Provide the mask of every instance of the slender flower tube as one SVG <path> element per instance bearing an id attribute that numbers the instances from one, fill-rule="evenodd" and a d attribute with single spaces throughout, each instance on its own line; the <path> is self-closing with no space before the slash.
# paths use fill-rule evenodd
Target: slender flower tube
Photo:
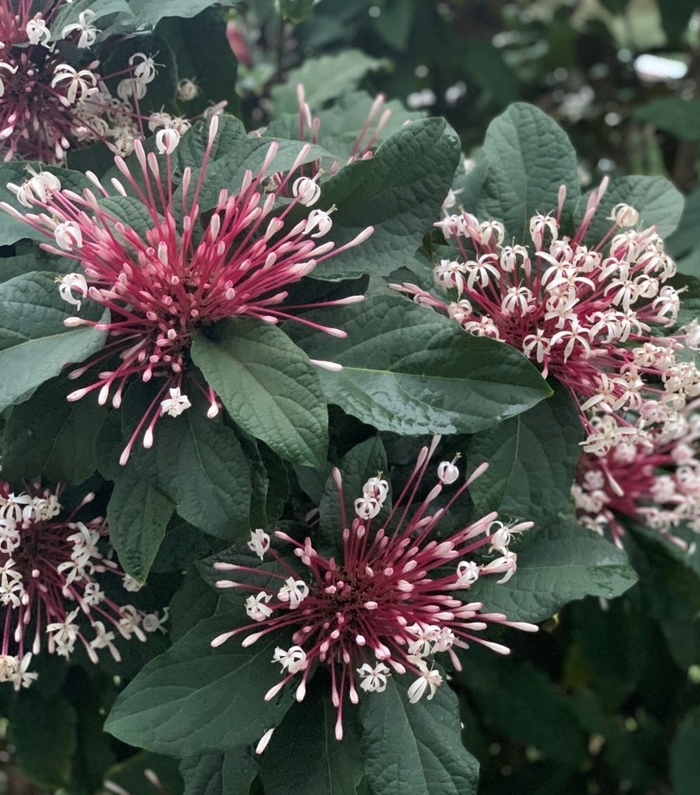
<path id="1" fill-rule="evenodd" d="M 492 623 L 536 632 L 536 625 L 509 621 L 504 614 L 485 612 L 481 602 L 460 598 L 480 577 L 498 575 L 502 584 L 516 572 L 517 555 L 508 549 L 512 536 L 533 527 L 530 521 L 507 528 L 492 513 L 444 538 L 435 535 L 439 522 L 455 501 L 486 468 L 484 464 L 456 490 L 445 506 L 429 512 L 445 486 L 454 482 L 452 464 L 440 463 L 437 483 L 422 501 L 416 498 L 439 440 L 438 436 L 420 454 L 407 484 L 379 527 L 372 526 L 388 499 L 389 484 L 379 476 L 369 479 L 355 503 L 355 517 L 347 518 L 341 506 L 342 554 L 337 559 L 319 554 L 309 537 L 301 542 L 278 530 L 273 536 L 291 546 L 300 566 L 293 565 L 270 547 L 270 536 L 259 528 L 251 533 L 250 549 L 261 558 L 267 555 L 278 563 L 278 572 L 224 562 L 215 563 L 213 568 L 231 576 L 216 583 L 222 589 L 234 588 L 252 592 L 244 604 L 252 622 L 212 639 L 215 647 L 242 633 L 245 648 L 263 636 L 285 629 L 293 630 L 291 648 L 276 647 L 272 662 L 281 665 L 282 679 L 265 696 L 269 700 L 296 677 L 296 699 L 304 699 L 307 682 L 318 663 L 330 668 L 332 701 L 337 710 L 336 737 L 342 739 L 343 702 L 358 703 L 358 688 L 366 694 L 384 690 L 390 675 L 414 677 L 407 693 L 413 703 L 425 695 L 430 700 L 444 679 L 433 663 L 434 655 L 446 652 L 455 668 L 461 669 L 456 650 L 475 642 L 506 655 L 509 648 L 479 636 Z M 341 472 L 333 470 L 340 506 L 346 505 Z M 256 574 L 260 576 L 261 588 L 254 585 Z"/>
<path id="2" fill-rule="evenodd" d="M 42 651 L 69 658 L 78 642 L 82 644 L 92 662 L 98 663 L 97 650 L 107 647 L 117 662 L 121 657 L 114 642 L 116 637 L 146 639 L 146 633 L 161 629 L 164 618 L 142 612 L 127 604 L 121 605 L 106 595 L 95 576 L 105 573 L 120 578 L 126 590 L 137 590 L 138 584 L 120 570 L 115 562 L 103 556 L 98 547 L 107 530 L 102 518 L 85 521 L 78 521 L 75 514 L 95 497 L 89 493 L 74 510 L 65 513 L 60 502 L 62 486 L 51 492 L 35 483 L 16 495 L 7 483 L 0 481 L 0 602 L 3 606 L 0 657 L 0 682 L 10 681 L 16 690 L 31 685 L 38 675 L 28 670 L 32 657 Z"/>
<path id="3" fill-rule="evenodd" d="M 529 226 L 530 240 L 507 244 L 503 225 L 494 219 L 481 222 L 468 212 L 446 216 L 436 224 L 456 247 L 455 259 L 443 259 L 434 267 L 435 286 L 449 297 L 446 301 L 409 282 L 391 286 L 414 297 L 415 301 L 450 315 L 467 332 L 500 340 L 520 350 L 547 375 L 551 374 L 567 387 L 578 404 L 586 434 L 585 451 L 603 456 L 619 442 L 643 443 L 660 404 L 667 418 L 700 392 L 700 374 L 694 365 L 677 359 L 676 352 L 686 346 L 696 348 L 700 339 L 696 322 L 672 336 L 659 336 L 652 326 L 672 327 L 677 321 L 681 292 L 667 282 L 677 271 L 654 227 L 640 228 L 638 211 L 625 204 L 612 209 L 609 230 L 592 247 L 583 243 L 606 190 L 607 180 L 590 196 L 582 221 L 571 237 L 562 235 L 560 225 L 566 190 L 561 187 L 556 214 L 532 216 Z"/>
<path id="4" fill-rule="evenodd" d="M 121 156 L 114 159 L 123 181 L 112 180 L 111 191 L 89 172 L 97 192 L 87 189 L 81 195 L 46 183 L 45 174 L 34 175 L 23 186 L 10 186 L 18 196 L 40 213 L 21 214 L 5 203 L 0 207 L 54 240 L 43 248 L 78 262 L 82 272 L 64 277 L 59 288 L 62 297 L 75 306 L 84 295 L 111 312 L 111 320 L 103 324 L 74 316 L 66 321 L 68 326 L 93 325 L 108 332 L 108 342 L 102 352 L 68 375 L 75 378 L 99 364 L 102 368 L 93 384 L 70 393 L 71 401 L 97 390 L 99 402 L 120 406 L 125 387 L 135 379 L 159 381 L 160 389 L 121 457 L 124 464 L 137 437 L 142 434 L 145 446 L 152 444 L 154 427 L 162 414 L 176 416 L 191 405 L 182 390 L 193 332 L 226 318 L 253 318 L 273 324 L 292 318 L 341 338 L 344 331 L 319 325 L 290 314 L 309 305 L 283 305 L 290 287 L 335 254 L 364 242 L 374 230 L 369 226 L 343 247 L 320 240 L 332 229 L 332 212 L 314 208 L 307 217 L 292 223 L 288 218 L 297 205 L 308 206 L 318 200 L 320 191 L 305 189 L 281 205 L 277 200 L 308 153 L 308 146 L 303 147 L 295 163 L 271 187 L 268 172 L 276 156 L 277 143 L 271 143 L 258 174 L 247 171 L 234 192 L 223 188 L 210 215 L 201 216 L 199 202 L 218 128 L 218 115 L 210 120 L 208 143 L 198 175 L 185 167 L 177 195 L 173 183 L 173 154 L 179 138 L 173 129 L 156 142 L 160 155 L 146 153 L 138 140 L 134 145 L 138 166 L 134 174 Z M 144 225 L 131 225 L 113 214 L 104 198 L 127 196 L 127 186 L 137 215 L 149 219 Z M 211 387 L 199 386 L 210 402 L 210 418 L 218 412 L 217 398 Z M 325 306 L 362 300 L 362 295 L 313 305 Z"/>

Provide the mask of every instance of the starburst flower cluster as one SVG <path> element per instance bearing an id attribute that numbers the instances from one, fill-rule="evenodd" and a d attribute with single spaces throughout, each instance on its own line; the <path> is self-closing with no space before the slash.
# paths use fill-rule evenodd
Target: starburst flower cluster
<path id="1" fill-rule="evenodd" d="M 41 5 L 29 0 L 0 0 L 0 153 L 6 161 L 16 158 L 40 160 L 49 163 L 62 163 L 69 148 L 99 140 L 109 144 L 113 150 L 125 155 L 132 151 L 134 140 L 144 137 L 143 118 L 139 111 L 139 101 L 145 97 L 148 85 L 156 77 L 154 59 L 143 53 L 134 53 L 122 73 L 102 76 L 98 62 L 88 54 L 100 32 L 93 23 L 95 12 L 89 9 L 79 12 L 78 21 L 53 30 L 52 25 L 60 9 L 72 0 L 45 0 Z M 188 125 L 184 120 L 163 119 L 157 114 L 147 118 L 150 127 Z M 112 95 L 103 78 L 117 79 L 116 96 Z"/>
<path id="2" fill-rule="evenodd" d="M 517 555 L 508 548 L 513 536 L 533 526 L 530 521 L 507 528 L 492 513 L 442 539 L 435 534 L 441 518 L 487 465 L 480 466 L 439 509 L 430 508 L 446 486 L 456 481 L 459 475 L 455 462 L 442 462 L 438 468 L 438 481 L 422 501 L 415 498 L 439 440 L 437 436 L 429 447 L 422 448 L 411 475 L 393 507 L 388 509 L 389 484 L 379 476 L 368 479 L 354 506 L 355 516 L 350 519 L 344 513 L 345 498 L 341 473 L 333 469 L 341 513 L 343 552 L 339 559 L 325 557 L 314 548 L 311 537 L 299 542 L 280 530 L 273 535 L 293 547 L 300 566 L 292 565 L 271 548 L 270 536 L 260 528 L 252 532 L 249 546 L 262 560 L 266 555 L 278 564 L 278 571 L 222 562 L 214 563 L 214 568 L 233 577 L 217 582 L 219 588 L 236 588 L 252 592 L 244 604 L 253 624 L 236 628 L 212 640 L 215 647 L 244 632 L 243 647 L 248 647 L 267 634 L 291 627 L 293 646 L 276 648 L 272 662 L 282 665 L 282 680 L 264 696 L 269 701 L 299 673 L 295 696 L 300 702 L 305 696 L 307 680 L 318 662 L 330 668 L 332 701 L 337 710 L 336 737 L 342 739 L 343 700 L 358 703 L 358 688 L 366 693 L 383 691 L 392 674 L 413 676 L 407 695 L 413 704 L 426 694 L 430 700 L 444 679 L 433 663 L 434 655 L 445 652 L 459 671 L 461 664 L 455 651 L 475 642 L 505 655 L 510 649 L 478 635 L 491 623 L 536 632 L 536 625 L 509 621 L 504 614 L 484 612 L 482 603 L 457 598 L 481 577 L 501 574 L 500 583 L 507 581 L 516 570 Z M 269 584 L 261 588 L 253 585 L 256 575 Z M 384 507 L 387 516 L 372 527 Z"/>
<path id="3" fill-rule="evenodd" d="M 21 214 L 5 203 L 0 207 L 55 241 L 44 246 L 48 251 L 77 261 L 81 271 L 61 278 L 59 288 L 62 297 L 79 310 L 85 297 L 110 310 L 111 321 L 103 324 L 75 316 L 65 321 L 68 326 L 92 325 L 109 333 L 104 351 L 68 375 L 74 379 L 97 365 L 103 366 L 95 382 L 71 393 L 67 398 L 74 401 L 97 389 L 102 405 L 110 398 L 114 407 L 119 407 L 124 389 L 134 379 L 161 381 L 160 389 L 124 451 L 122 463 L 127 460 L 134 441 L 141 434 L 146 448 L 152 444 L 154 427 L 161 415 L 177 416 L 192 405 L 182 389 L 192 335 L 197 329 L 227 318 L 249 317 L 273 324 L 295 317 L 289 312 L 308 307 L 283 305 L 289 288 L 331 256 L 364 242 L 374 230 L 370 226 L 342 248 L 321 240 L 332 228 L 331 211 L 315 209 L 293 225 L 286 220 L 297 205 L 309 207 L 317 201 L 321 191 L 314 181 L 304 177 L 293 180 L 291 201 L 277 202 L 310 149 L 304 145 L 291 169 L 279 178 L 271 190 L 266 175 L 277 153 L 277 142 L 271 143 L 258 175 L 248 170 L 236 192 L 223 189 L 202 231 L 199 200 L 218 127 L 218 115 L 210 120 L 208 143 L 196 181 L 189 167 L 184 170 L 180 191 L 174 196 L 172 155 L 180 136 L 173 127 L 160 130 L 155 137 L 162 160 L 136 142 L 135 151 L 141 172 L 133 174 L 121 156 L 114 159 L 126 185 L 114 178 L 112 185 L 117 197 L 129 194 L 150 219 L 147 229 L 133 228 L 99 202 L 112 194 L 91 172 L 87 172 L 98 192 L 86 188 L 81 195 L 61 188 L 59 179 L 45 172 L 36 174 L 21 186 L 9 185 L 21 200 L 39 210 L 39 214 Z M 210 402 L 209 417 L 218 413 L 218 399 L 210 387 L 199 386 Z M 296 317 L 298 321 L 341 337 L 346 333 Z M 362 301 L 362 295 L 314 305 L 325 306 Z"/>
<path id="4" fill-rule="evenodd" d="M 697 322 L 671 336 L 655 336 L 653 326 L 671 327 L 677 322 L 680 294 L 668 281 L 676 272 L 675 262 L 665 253 L 663 241 L 654 228 L 640 228 L 637 210 L 623 203 L 613 208 L 608 232 L 592 246 L 583 243 L 607 187 L 607 179 L 589 198 L 584 217 L 571 238 L 561 234 L 560 223 L 566 192 L 562 186 L 555 215 L 535 215 L 529 220 L 530 243 L 508 244 L 502 223 L 492 220 L 481 222 L 471 214 L 447 215 L 436 224 L 460 254 L 454 260 L 444 259 L 434 269 L 435 284 L 450 297 L 447 302 L 410 283 L 391 286 L 413 296 L 414 300 L 446 313 L 470 333 L 504 341 L 523 352 L 546 375 L 551 374 L 568 388 L 579 406 L 586 434 L 585 451 L 603 456 L 619 443 L 642 443 L 656 423 L 672 421 L 688 400 L 700 394 L 700 374 L 694 364 L 679 360 L 675 353 L 685 346 L 696 348 L 700 341 Z"/>
<path id="5" fill-rule="evenodd" d="M 115 642 L 118 635 L 127 640 L 134 636 L 143 642 L 146 634 L 162 628 L 162 619 L 155 614 L 145 614 L 132 606 L 118 604 L 103 591 L 96 577 L 106 572 L 121 579 L 125 590 L 137 590 L 138 584 L 101 553 L 98 545 L 108 532 L 103 520 L 78 521 L 75 515 L 95 497 L 89 493 L 74 510 L 65 513 L 60 502 L 62 487 L 53 492 L 35 484 L 16 494 L 7 483 L 0 481 L 0 602 L 3 606 L 2 645 L 0 652 L 0 682 L 11 682 L 16 690 L 29 686 L 38 676 L 29 670 L 32 657 L 42 651 L 69 658 L 79 642 L 93 663 L 98 663 L 97 650 L 107 648 L 116 661 L 121 659 Z"/>
<path id="6" fill-rule="evenodd" d="M 687 550 L 688 544 L 673 533 L 682 524 L 700 534 L 700 462 L 697 457 L 700 437 L 700 415 L 694 412 L 696 405 L 690 403 L 682 412 L 678 412 L 652 430 L 643 441 L 619 442 L 604 456 L 585 454 L 579 463 L 573 494 L 580 524 L 600 533 L 608 532 L 619 547 L 625 532 L 623 520 L 627 518 L 650 527 L 682 548 Z"/>

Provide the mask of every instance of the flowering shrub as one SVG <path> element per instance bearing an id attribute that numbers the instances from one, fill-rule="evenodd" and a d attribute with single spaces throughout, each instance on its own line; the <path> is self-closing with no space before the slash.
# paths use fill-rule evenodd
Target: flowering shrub
<path id="1" fill-rule="evenodd" d="M 482 149 L 470 161 L 444 118 L 426 118 L 415 95 L 408 105 L 358 89 L 383 80 L 384 62 L 347 49 L 287 69 L 294 57 L 284 37 L 316 4 L 285 0 L 273 6 L 232 4 L 233 21 L 207 1 L 0 2 L 0 332 L 0 731 L 7 724 L 8 758 L 43 791 L 271 795 L 395 795 L 614 791 L 618 779 L 633 794 L 675 789 L 679 772 L 649 771 L 668 750 L 681 760 L 697 738 L 691 714 L 681 727 L 672 703 L 692 704 L 697 665 L 698 550 L 698 283 L 671 254 L 683 198 L 663 177 L 621 177 L 583 193 L 576 154 L 560 127 L 535 107 L 516 103 L 491 123 Z M 400 4 L 377 4 L 386 32 Z M 294 28 L 305 48 L 319 36 Z"/>

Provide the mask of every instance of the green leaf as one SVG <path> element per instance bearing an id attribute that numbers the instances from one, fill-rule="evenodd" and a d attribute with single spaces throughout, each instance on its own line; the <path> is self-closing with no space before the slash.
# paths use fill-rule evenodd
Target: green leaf
<path id="1" fill-rule="evenodd" d="M 235 433 L 220 421 L 206 418 L 207 403 L 193 385 L 191 393 L 192 407 L 177 418 L 163 417 L 156 427 L 154 444 L 151 450 L 144 450 L 139 444 L 133 448 L 132 459 L 137 469 L 175 503 L 178 515 L 195 527 L 220 538 L 231 540 L 248 531 L 251 494 L 251 480 L 249 464 Z M 130 408 L 139 396 L 135 388 L 126 395 L 123 411 L 124 435 L 128 438 L 131 434 L 131 424 L 134 417 L 140 418 L 142 412 Z"/>
<path id="2" fill-rule="evenodd" d="M 268 635 L 249 648 L 243 648 L 235 637 L 216 649 L 209 645 L 215 637 L 245 623 L 245 617 L 234 613 L 226 613 L 203 620 L 161 656 L 149 662 L 118 698 L 104 728 L 123 741 L 159 753 L 182 757 L 218 751 L 225 752 L 234 747 L 256 743 L 265 731 L 279 723 L 291 704 L 293 688 L 284 688 L 277 698 L 266 702 L 264 694 L 280 681 L 279 668 L 271 663 L 274 648 L 282 642 L 278 634 Z"/>
<path id="3" fill-rule="evenodd" d="M 331 683 L 326 676 L 316 676 L 312 681 L 303 702 L 293 705 L 274 734 L 271 742 L 263 757 L 262 780 L 266 795 L 355 795 L 356 788 L 363 774 L 363 769 L 358 728 L 352 720 L 355 711 L 345 706 L 343 739 L 339 742 L 335 736 L 337 709 L 333 706 L 330 696 Z"/>
<path id="4" fill-rule="evenodd" d="M 363 729 L 362 742 L 365 771 L 373 795 L 475 795 L 478 777 L 478 764 L 462 745 L 457 700 L 447 683 L 438 688 L 432 700 L 422 699 L 414 704 L 409 703 L 406 688 L 393 676 L 382 693 L 372 693 L 361 699 L 359 713 Z"/>
<path id="5" fill-rule="evenodd" d="M 74 387 L 74 382 L 68 382 L 64 379 L 54 379 L 39 387 L 29 400 L 14 407 L 6 424 L 3 448 L 3 474 L 7 480 L 30 480 L 40 475 L 54 481 L 75 484 L 83 483 L 96 469 L 96 448 L 97 438 L 106 416 L 106 410 L 97 403 L 92 395 L 76 402 L 67 402 L 66 396 Z"/>
<path id="6" fill-rule="evenodd" d="M 0 410 L 5 408 L 44 382 L 59 374 L 66 364 L 81 362 L 102 348 L 107 333 L 88 326 L 67 329 L 64 320 L 75 315 L 74 308 L 62 301 L 58 293 L 53 274 L 33 273 L 16 277 L 0 285 Z M 96 319 L 95 308 L 88 305 L 80 314 Z M 107 322 L 109 315 L 106 309 L 101 322 Z"/>
<path id="7" fill-rule="evenodd" d="M 612 180 L 600 204 L 592 222 L 585 236 L 585 241 L 592 245 L 597 245 L 613 227 L 609 217 L 614 206 L 620 203 L 629 204 L 639 212 L 641 223 L 646 226 L 655 225 L 660 236 L 665 237 L 671 234 L 677 227 L 683 211 L 684 201 L 682 194 L 664 177 L 628 176 Z M 576 209 L 576 219 L 579 224 L 584 215 L 587 196 L 583 196 Z"/>
<path id="8" fill-rule="evenodd" d="M 311 13 L 315 0 L 279 0 L 279 6 L 280 12 L 283 18 L 295 24 L 300 22 L 308 17 Z"/>
<path id="9" fill-rule="evenodd" d="M 201 620 L 215 614 L 219 599 L 217 591 L 203 580 L 195 567 L 186 572 L 181 588 L 173 596 L 170 603 L 170 637 L 173 642 L 182 637 Z"/>
<path id="10" fill-rule="evenodd" d="M 342 161 L 348 160 L 352 154 L 358 138 L 366 146 L 373 134 L 372 126 L 361 136 L 365 124 L 375 99 L 364 91 L 357 91 L 341 95 L 328 109 L 319 111 L 314 114 L 320 121 L 318 140 L 319 145 Z M 374 145 L 380 144 L 400 130 L 407 121 L 414 121 L 426 117 L 422 111 L 407 111 L 399 100 L 391 100 L 384 103 L 374 119 L 375 125 L 379 120 L 380 115 L 390 109 L 391 115 L 377 137 Z M 285 115 L 270 123 L 265 131 L 266 137 L 299 139 L 299 113 Z"/>
<path id="11" fill-rule="evenodd" d="M 70 24 L 80 23 L 80 15 L 87 10 L 93 12 L 94 16 L 91 21 L 102 31 L 112 24 L 128 23 L 132 16 L 127 0 L 79 0 L 70 4 L 65 4 L 59 7 L 58 12 L 50 23 L 53 34 L 52 39 L 58 39 L 57 34 Z M 117 18 L 108 20 L 111 17 Z"/>
<path id="12" fill-rule="evenodd" d="M 661 16 L 661 20 L 664 31 L 671 40 L 677 39 L 685 30 L 694 12 L 697 11 L 697 0 L 662 0 L 658 3 Z"/>
<path id="13" fill-rule="evenodd" d="M 138 30 L 151 29 L 162 19 L 168 17 L 179 17 L 190 19 L 214 4 L 213 0 L 159 0 L 158 4 L 150 0 L 128 0 L 130 9 L 135 19 L 130 23 L 130 27 Z M 217 4 L 226 7 L 235 7 L 240 5 L 239 0 L 217 0 Z"/>
<path id="14" fill-rule="evenodd" d="M 200 331 L 195 335 L 191 351 L 193 360 L 222 401 L 231 416 L 245 431 L 262 440 L 277 454 L 296 463 L 317 467 L 324 461 L 327 444 L 327 411 L 317 372 L 304 352 L 293 343 L 282 330 L 266 323 L 244 319 L 232 319 L 219 322 L 206 336 Z"/>
<path id="15" fill-rule="evenodd" d="M 489 165 L 477 209 L 480 217 L 491 217 L 505 224 L 507 241 L 514 237 L 517 242 L 529 241 L 529 223 L 531 216 L 538 212 L 545 214 L 556 209 L 557 192 L 561 184 L 566 185 L 569 201 L 578 199 L 579 185 L 576 154 L 564 131 L 548 116 L 536 107 L 522 103 L 515 103 L 489 125 L 484 144 L 484 153 Z"/>
<path id="16" fill-rule="evenodd" d="M 527 531 L 520 546 L 516 549 L 518 557 L 516 574 L 509 581 L 499 584 L 494 577 L 481 577 L 469 591 L 470 600 L 483 602 L 485 611 L 506 613 L 508 620 L 538 622 L 551 616 L 568 602 L 591 595 L 610 599 L 621 594 L 634 584 L 636 576 L 629 564 L 625 553 L 599 535 L 565 520 L 560 520 L 544 528 Z M 533 533 L 531 539 L 527 541 L 527 533 Z"/>
<path id="17" fill-rule="evenodd" d="M 684 99 L 679 96 L 668 96 L 651 101 L 642 105 L 635 110 L 633 117 L 639 121 L 647 122 L 664 131 L 684 140 L 700 140 L 700 99 Z"/>
<path id="18" fill-rule="evenodd" d="M 697 188 L 686 197 L 684 209 L 677 228 L 665 242 L 668 253 L 673 257 L 677 258 L 687 254 L 700 245 L 698 238 L 697 230 L 700 225 L 700 188 Z M 699 273 L 690 273 L 696 277 Z"/>
<path id="19" fill-rule="evenodd" d="M 131 462 L 127 462 L 115 485 L 107 510 L 107 521 L 110 532 L 110 539 L 116 550 L 122 567 L 126 572 L 141 583 L 145 582 L 165 534 L 166 528 L 174 510 L 174 505 L 167 497 L 160 493 L 145 479 L 138 472 Z"/>
<path id="20" fill-rule="evenodd" d="M 71 767 L 71 758 L 76 748 L 76 717 L 74 708 L 63 696 L 56 694 L 49 698 L 43 698 L 31 690 L 22 690 L 10 713 L 11 737 L 15 747 L 15 761 L 29 780 L 41 787 L 55 789 L 66 785 L 70 779 Z"/>
<path id="21" fill-rule="evenodd" d="M 243 139 L 231 152 L 220 157 L 207 168 L 205 182 L 200 193 L 198 202 L 202 210 L 212 209 L 217 203 L 222 186 L 228 186 L 229 192 L 235 194 L 243 181 L 246 171 L 250 170 L 254 175 L 259 175 L 273 139 L 266 137 Z M 268 176 L 278 172 L 286 172 L 291 168 L 305 144 L 301 141 L 289 140 L 279 140 L 277 144 L 277 152 L 265 171 Z M 308 163 L 325 158 L 330 159 L 331 155 L 319 146 L 312 145 L 300 163 Z M 196 182 L 198 171 L 193 174 L 193 181 Z M 176 192 L 174 202 L 178 202 L 179 194 Z"/>
<path id="22" fill-rule="evenodd" d="M 240 102 L 236 93 L 237 61 L 226 35 L 226 21 L 218 9 L 208 8 L 188 20 L 172 17 L 161 21 L 157 32 L 167 40 L 175 53 L 180 77 L 194 80 L 200 91 L 200 95 L 192 100 L 180 102 L 189 117 L 199 114 L 212 103 L 226 102 L 226 113 L 237 113 Z"/>
<path id="23" fill-rule="evenodd" d="M 170 795 L 181 795 L 183 791 L 183 785 L 177 767 L 177 762 L 171 758 L 146 752 L 142 752 L 130 757 L 127 761 L 114 766 L 107 771 L 106 780 L 120 787 L 131 795 L 153 795 L 155 790 Z M 160 783 L 160 787 L 156 788 L 146 775 L 146 771 L 151 771 L 157 778 Z"/>
<path id="24" fill-rule="evenodd" d="M 372 158 L 350 163 L 323 184 L 320 202 L 326 209 L 335 205 L 332 230 L 324 239 L 334 239 L 338 245 L 347 243 L 370 225 L 375 231 L 367 241 L 332 258 L 315 271 L 315 278 L 346 278 L 367 273 L 387 276 L 402 264 L 402 260 L 412 257 L 437 217 L 450 187 L 461 155 L 459 139 L 443 119 L 419 119 L 402 128 L 382 144 Z"/>
<path id="25" fill-rule="evenodd" d="M 467 334 L 453 321 L 399 296 L 373 296 L 358 305 L 309 313 L 307 318 L 345 330 L 349 337 L 341 340 L 306 327 L 289 328 L 290 332 L 311 358 L 335 361 L 343 366 L 342 373 L 320 370 L 321 381 L 329 402 L 338 404 L 343 410 L 380 430 L 406 434 L 477 432 L 529 408 L 552 392 L 533 365 L 514 349 L 497 341 Z"/>
<path id="26" fill-rule="evenodd" d="M 271 92 L 272 107 L 276 116 L 286 113 L 295 114 L 299 112 L 296 89 L 300 82 L 305 87 L 305 100 L 313 110 L 318 110 L 328 101 L 339 97 L 351 90 L 356 89 L 359 83 L 368 72 L 381 69 L 385 62 L 368 56 L 359 50 L 346 49 L 338 54 L 306 59 L 301 67 L 290 72 L 285 83 L 274 87 Z"/>
<path id="27" fill-rule="evenodd" d="M 700 710 L 695 708 L 678 731 L 671 745 L 670 752 L 670 774 L 673 791 L 673 795 L 695 795 L 700 777 L 700 757 L 697 752 L 700 747 Z"/>
<path id="28" fill-rule="evenodd" d="M 490 650 L 477 648 L 475 644 L 459 656 L 464 668 L 452 675 L 455 681 L 464 687 L 475 702 L 487 725 L 513 742 L 536 748 L 541 754 L 565 764 L 581 765 L 586 757 L 586 738 L 565 698 L 543 672 L 524 661 L 494 656 Z"/>
<path id="29" fill-rule="evenodd" d="M 243 795 L 249 791 L 250 785 L 258 771 L 258 763 L 252 756 L 251 751 L 246 745 L 231 750 L 223 754 L 207 754 L 200 756 L 183 758 L 180 765 L 180 771 L 185 783 L 184 795 Z"/>
<path id="30" fill-rule="evenodd" d="M 491 466 L 470 486 L 470 494 L 481 513 L 499 510 L 502 520 L 511 517 L 531 520 L 538 523 L 553 519 L 569 504 L 576 465 L 581 455 L 580 443 L 584 435 L 578 410 L 567 389 L 556 383 L 554 394 L 531 409 L 474 436 L 469 447 L 469 458 L 473 468 L 486 460 Z"/>
<path id="31" fill-rule="evenodd" d="M 331 475 L 327 478 L 319 506 L 320 531 L 319 535 L 331 548 L 342 545 L 342 532 L 355 515 L 354 510 L 354 501 L 362 495 L 362 489 L 366 481 L 380 472 L 386 473 L 388 469 L 386 454 L 382 441 L 377 435 L 350 449 L 338 465 L 342 475 L 345 514 L 349 522 L 342 524 L 337 485 Z M 377 520 L 378 525 L 391 509 L 390 496 L 384 504 Z"/>

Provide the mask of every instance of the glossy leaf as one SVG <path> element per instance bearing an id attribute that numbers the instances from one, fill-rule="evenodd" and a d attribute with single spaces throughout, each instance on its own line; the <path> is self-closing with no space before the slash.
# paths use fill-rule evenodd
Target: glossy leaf
<path id="1" fill-rule="evenodd" d="M 341 340 L 307 328 L 288 329 L 309 357 L 337 362 L 343 366 L 342 373 L 320 370 L 321 381 L 329 402 L 339 405 L 343 410 L 378 429 L 407 434 L 476 432 L 522 412 L 550 394 L 550 389 L 535 368 L 517 351 L 496 341 L 466 334 L 451 320 L 398 296 L 376 296 L 358 305 L 308 314 L 312 319 L 342 328 L 348 333 L 348 338 Z"/>
<path id="2" fill-rule="evenodd" d="M 14 407 L 5 429 L 3 456 L 3 471 L 7 479 L 31 479 L 41 475 L 53 481 L 77 484 L 87 479 L 96 470 L 96 454 L 97 438 L 107 413 L 91 395 L 74 402 L 68 402 L 65 397 L 75 386 L 63 379 L 54 379 L 39 387 L 29 400 Z"/>
<path id="3" fill-rule="evenodd" d="M 216 325 L 207 336 L 200 332 L 195 335 L 192 347 L 192 358 L 216 392 L 234 421 L 250 434 L 262 440 L 277 454 L 296 463 L 315 466 L 324 461 L 327 442 L 327 411 L 317 372 L 304 352 L 293 343 L 282 330 L 263 322 L 246 320 L 226 320 Z"/>
<path id="4" fill-rule="evenodd" d="M 75 315 L 74 308 L 62 301 L 58 293 L 53 274 L 32 273 L 19 276 L 0 284 L 0 409 L 5 408 L 44 382 L 59 374 L 66 364 L 81 362 L 102 348 L 107 333 L 88 326 L 67 329 L 64 320 Z M 97 319 L 96 307 L 84 306 L 81 316 Z M 104 321 L 108 319 L 108 310 L 105 311 Z M 27 367 L 27 361 L 32 361 L 32 367 Z"/>
<path id="5" fill-rule="evenodd" d="M 224 753 L 210 754 L 184 758 L 180 765 L 180 771 L 185 783 L 184 795 L 227 795 L 248 793 L 250 785 L 258 770 L 258 763 L 253 757 L 251 749 L 246 745 Z"/>
<path id="6" fill-rule="evenodd" d="M 343 739 L 339 742 L 335 736 L 337 712 L 330 699 L 330 680 L 324 676 L 314 676 L 303 702 L 293 705 L 276 731 L 263 758 L 262 779 L 266 795 L 355 795 L 355 789 L 363 774 L 363 767 L 358 728 L 355 724 L 353 708 L 346 708 Z"/>
<path id="7" fill-rule="evenodd" d="M 506 229 L 506 239 L 514 237 L 517 242 L 525 243 L 529 241 L 529 218 L 536 213 L 546 214 L 556 209 L 558 188 L 562 184 L 566 185 L 569 202 L 575 201 L 579 195 L 579 186 L 576 154 L 564 131 L 548 116 L 536 107 L 522 103 L 515 103 L 489 125 L 484 144 L 484 151 L 489 167 L 480 196 L 477 213 L 482 220 L 490 217 L 502 222 Z"/>
<path id="8" fill-rule="evenodd" d="M 415 253 L 426 233 L 430 231 L 450 187 L 460 156 L 459 139 L 443 119 L 419 119 L 402 128 L 382 144 L 372 158 L 352 162 L 323 184 L 319 206 L 338 208 L 332 213 L 333 227 L 325 239 L 334 239 L 338 245 L 347 243 L 371 224 L 375 230 L 369 239 L 322 264 L 314 273 L 315 277 L 327 279 L 345 278 L 366 273 L 387 276 Z"/>
<path id="9" fill-rule="evenodd" d="M 366 775 L 373 795 L 475 795 L 478 777 L 478 763 L 462 745 L 456 697 L 445 683 L 438 688 L 432 700 L 422 699 L 414 704 L 410 704 L 404 684 L 392 676 L 383 693 L 372 693 L 361 699 L 359 710 L 360 718 L 363 727 L 362 744 Z"/>
<path id="10" fill-rule="evenodd" d="M 600 536 L 561 518 L 538 531 L 532 529 L 533 537 L 529 540 L 524 536 L 520 547 L 512 546 L 518 555 L 518 569 L 509 581 L 499 584 L 494 577 L 483 577 L 469 591 L 469 600 L 484 602 L 485 611 L 506 613 L 508 620 L 538 622 L 551 616 L 567 603 L 588 595 L 612 598 L 621 594 L 635 583 L 637 577 L 629 564 L 625 553 Z"/>
<path id="11" fill-rule="evenodd" d="M 483 512 L 498 510 L 503 521 L 511 517 L 530 520 L 538 523 L 555 518 L 569 503 L 576 465 L 581 455 L 580 443 L 584 436 L 578 410 L 567 390 L 560 385 L 556 385 L 554 394 L 527 411 L 474 436 L 469 446 L 469 459 L 473 469 L 485 460 L 490 466 L 470 487 L 470 493 L 478 508 Z"/>
<path id="12" fill-rule="evenodd" d="M 279 668 L 270 662 L 276 645 L 285 645 L 279 635 L 267 636 L 246 650 L 235 638 L 214 649 L 210 644 L 215 637 L 245 622 L 245 617 L 224 613 L 202 621 L 162 655 L 148 663 L 118 698 L 105 725 L 106 730 L 125 742 L 159 753 L 181 757 L 213 752 L 225 752 L 234 747 L 256 743 L 265 731 L 279 723 L 288 709 L 292 699 L 292 689 L 284 688 L 278 697 L 268 702 L 264 701 L 265 692 L 280 681 Z"/>

